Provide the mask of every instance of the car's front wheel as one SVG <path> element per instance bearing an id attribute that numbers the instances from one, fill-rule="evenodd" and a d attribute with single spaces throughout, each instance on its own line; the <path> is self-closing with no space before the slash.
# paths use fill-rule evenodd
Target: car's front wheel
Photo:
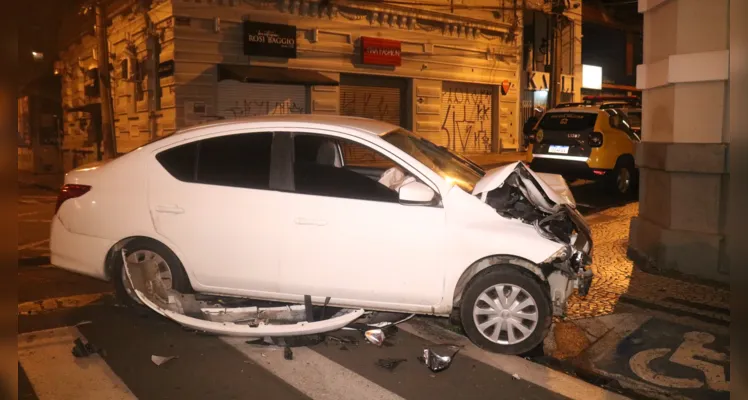
<path id="1" fill-rule="evenodd" d="M 513 355 L 526 353 L 542 343 L 547 334 L 551 324 L 552 314 L 549 297 L 541 283 L 528 273 L 519 271 L 512 266 L 498 266 L 489 272 L 480 275 L 473 279 L 466 291 L 460 307 L 460 315 L 464 330 L 473 343 L 480 347 L 494 352 Z"/>
<path id="2" fill-rule="evenodd" d="M 135 239 L 125 244 L 125 255 L 129 263 L 140 263 L 146 261 L 154 261 L 157 271 L 153 276 L 159 280 L 159 285 L 168 290 L 173 289 L 180 293 L 191 293 L 192 289 L 185 271 L 181 263 L 174 253 L 164 245 L 155 241 L 140 239 Z M 142 304 L 135 293 L 125 271 L 123 261 L 120 256 L 115 256 L 113 272 L 115 292 L 119 301 L 127 305 L 135 305 Z"/>

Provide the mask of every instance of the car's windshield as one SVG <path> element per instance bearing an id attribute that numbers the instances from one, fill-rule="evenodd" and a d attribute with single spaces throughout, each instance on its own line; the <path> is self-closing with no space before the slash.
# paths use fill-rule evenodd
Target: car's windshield
<path id="1" fill-rule="evenodd" d="M 448 181 L 452 182 L 459 187 L 470 193 L 485 173 L 481 168 L 449 150 L 445 147 L 437 145 L 404 129 L 398 129 L 381 136 L 384 140 L 410 155 Z"/>
<path id="2" fill-rule="evenodd" d="M 595 125 L 597 118 L 597 113 L 569 112 L 554 112 L 545 114 L 539 124 L 539 128 L 545 130 L 581 130 L 592 129 Z"/>

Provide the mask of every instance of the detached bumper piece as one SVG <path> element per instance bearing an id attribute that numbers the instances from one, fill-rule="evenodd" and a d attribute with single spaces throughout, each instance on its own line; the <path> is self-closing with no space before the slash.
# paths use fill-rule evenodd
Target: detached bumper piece
<path id="1" fill-rule="evenodd" d="M 163 287 L 159 287 L 160 281 L 148 279 L 147 271 L 153 269 L 152 261 L 137 263 L 128 262 L 123 251 L 124 266 L 127 277 L 136 296 L 143 304 L 157 313 L 178 323 L 187 328 L 199 331 L 220 335 L 246 337 L 284 337 L 317 334 L 338 330 L 352 323 L 364 315 L 365 309 L 341 309 L 329 318 L 316 321 L 308 320 L 307 306 L 301 305 L 291 305 L 276 307 L 223 307 L 195 299 L 195 295 L 183 295 Z"/>

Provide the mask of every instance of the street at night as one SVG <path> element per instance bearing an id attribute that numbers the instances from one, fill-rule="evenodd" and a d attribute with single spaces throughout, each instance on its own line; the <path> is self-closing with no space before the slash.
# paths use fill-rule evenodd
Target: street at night
<path id="1" fill-rule="evenodd" d="M 739 281 L 746 247 L 734 233 L 744 231 L 741 167 L 740 136 L 748 132 L 747 0 L 430 0 L 38 0 L 18 14 L 16 88 L 17 134 L 16 224 L 17 268 L 17 315 L 14 354 L 0 398 L 12 398 L 17 369 L 17 398 L 33 400 L 122 399 L 461 399 L 688 400 L 744 398 L 736 339 L 732 287 Z"/>

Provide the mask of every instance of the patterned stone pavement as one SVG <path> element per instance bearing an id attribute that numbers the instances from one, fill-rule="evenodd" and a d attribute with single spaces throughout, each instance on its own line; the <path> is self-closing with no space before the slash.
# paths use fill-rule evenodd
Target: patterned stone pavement
<path id="1" fill-rule="evenodd" d="M 633 262 L 626 257 L 630 219 L 638 214 L 638 202 L 618 207 L 611 208 L 588 216 L 595 245 L 592 268 L 595 275 L 589 294 L 586 298 L 580 298 L 574 294 L 569 300 L 567 311 L 567 319 L 577 319 L 601 316 L 615 313 L 619 299 L 622 295 L 650 302 L 660 303 L 672 298 L 711 306 L 729 309 L 730 294 L 728 289 L 716 288 L 712 286 L 689 282 L 663 276 L 650 274 L 633 267 Z M 671 304 L 667 306 L 678 308 L 677 304 Z"/>

